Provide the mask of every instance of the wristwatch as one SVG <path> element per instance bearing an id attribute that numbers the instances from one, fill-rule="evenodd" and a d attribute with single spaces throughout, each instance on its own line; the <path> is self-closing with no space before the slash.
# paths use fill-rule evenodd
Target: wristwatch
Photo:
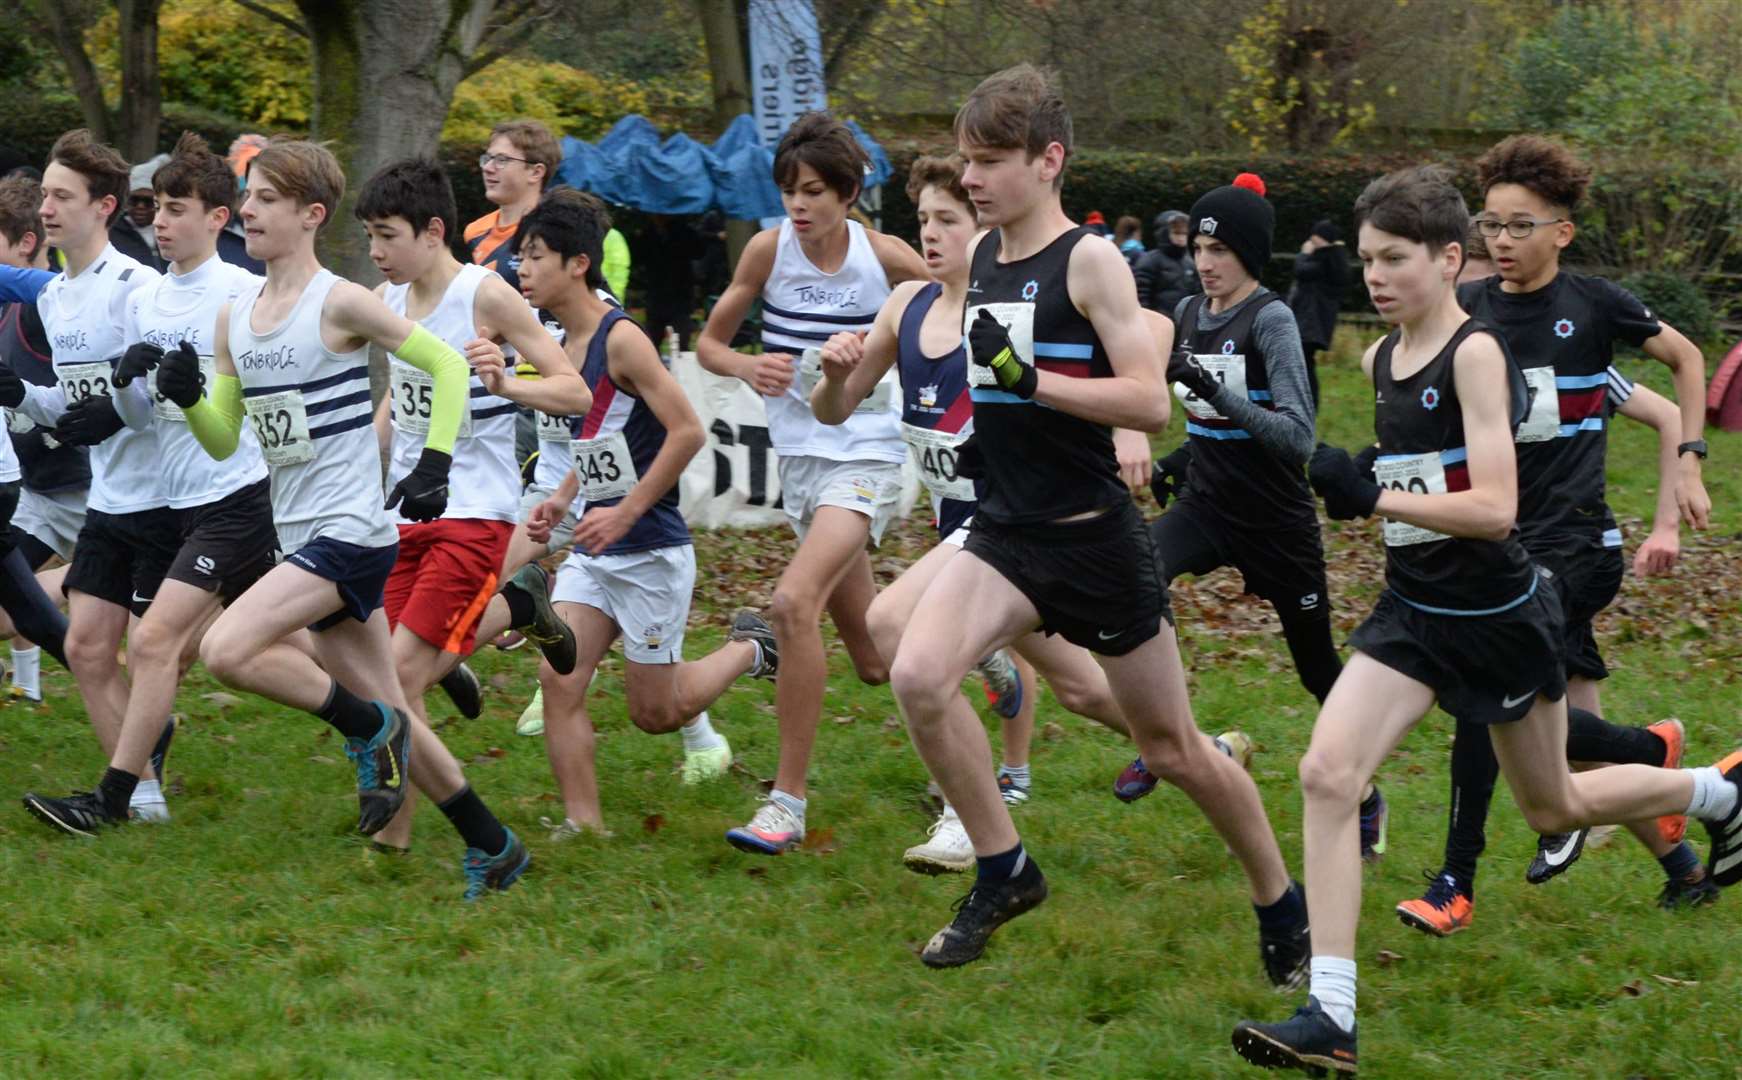
<path id="1" fill-rule="evenodd" d="M 1691 452 L 1704 461 L 1708 456 L 1708 448 L 1705 440 L 1701 439 L 1681 443 L 1677 449 L 1678 459 L 1681 455 Z"/>

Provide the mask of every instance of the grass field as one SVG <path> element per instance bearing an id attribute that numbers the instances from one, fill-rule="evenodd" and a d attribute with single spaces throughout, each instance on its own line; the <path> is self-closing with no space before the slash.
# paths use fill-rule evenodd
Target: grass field
<path id="1" fill-rule="evenodd" d="M 720 833 L 746 819 L 777 754 L 771 685 L 745 682 L 712 711 L 744 768 L 701 789 L 678 784 L 679 743 L 628 727 L 614 660 L 593 695 L 609 838 L 545 844 L 538 817 L 560 814 L 540 740 L 516 737 L 512 724 L 536 682 L 529 653 L 482 653 L 477 664 L 491 686 L 484 717 L 444 728 L 477 789 L 534 848 L 534 867 L 513 891 L 465 906 L 454 834 L 426 807 L 409 858 L 378 857 L 354 833 L 353 785 L 336 736 L 315 720 L 250 698 L 213 700 L 214 683 L 197 671 L 180 698 L 185 725 L 170 762 L 172 826 L 128 828 L 87 843 L 52 834 L 22 811 L 17 794 L 90 786 L 103 768 L 69 677 L 45 666 L 46 705 L 0 711 L 0 893 L 1 1077 L 890 1076 L 1216 1077 L 1254 1074 L 1229 1051 L 1228 1030 L 1239 1017 L 1280 1018 L 1299 1001 L 1266 988 L 1240 874 L 1185 798 L 1166 789 L 1131 807 L 1110 797 L 1111 780 L 1132 752 L 1110 734 L 1043 702 L 1033 757 L 1035 795 L 1017 821 L 1054 890 L 1045 906 L 1000 932 L 982 962 L 950 973 L 925 970 L 914 955 L 968 883 L 907 873 L 899 861 L 935 813 L 887 689 L 862 687 L 832 645 L 831 680 L 813 776 L 807 850 L 767 861 L 730 850 Z M 1362 1053 L 1369 1077 L 1741 1077 L 1742 895 L 1675 917 L 1655 909 L 1659 869 L 1623 835 L 1542 889 L 1521 880 L 1535 843 L 1503 792 L 1496 798 L 1472 931 L 1438 942 L 1399 925 L 1390 908 L 1419 891 L 1442 846 L 1450 721 L 1437 712 L 1406 741 L 1379 777 L 1393 806 L 1390 855 L 1366 873 L 1360 948 Z M 1671 580 L 1629 580 L 1599 630 L 1615 672 L 1604 692 L 1610 716 L 1637 724 L 1677 715 L 1687 724 L 1691 763 L 1704 763 L 1738 744 L 1742 560 L 1742 437 L 1715 434 L 1707 478 L 1716 506 L 1713 531 L 1696 540 L 1684 531 L 1684 563 Z M 1294 770 L 1315 716 L 1264 609 L 1226 571 L 1174 591 L 1200 725 L 1247 729 L 1260 746 L 1253 767 L 1290 866 L 1300 873 L 1300 800 Z M 791 540 L 775 533 L 701 536 L 691 655 L 715 643 L 732 606 L 765 601 Z M 1376 525 L 1328 526 L 1339 641 L 1363 616 L 1380 583 Z M 1623 520 L 1649 517 L 1656 455 L 1646 431 L 1623 420 L 1611 443 L 1612 499 Z M 1370 432 L 1370 409 L 1348 333 L 1326 368 L 1325 438 L 1349 446 Z M 893 573 L 931 540 L 917 517 L 876 563 Z M 1630 549 L 1648 527 L 1629 520 Z"/>

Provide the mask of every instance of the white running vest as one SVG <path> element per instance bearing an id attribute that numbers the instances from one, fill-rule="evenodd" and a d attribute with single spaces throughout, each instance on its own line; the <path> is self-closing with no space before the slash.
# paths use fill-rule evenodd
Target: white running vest
<path id="1" fill-rule="evenodd" d="M 803 369 L 799 359 L 806 348 L 819 347 L 838 331 L 868 331 L 891 290 L 886 274 L 862 226 L 848 219 L 849 251 L 840 268 L 832 274 L 822 273 L 803 252 L 789 218 L 780 223 L 775 262 L 762 292 L 764 350 L 791 353 L 796 376 L 785 394 L 764 398 L 771 442 L 776 453 L 784 457 L 811 456 L 840 461 L 873 460 L 901 464 L 908 454 L 900 435 L 901 398 L 894 364 L 868 402 L 838 426 L 823 425 L 814 418 L 808 400 L 820 372 Z"/>
<path id="2" fill-rule="evenodd" d="M 97 395 L 112 395 L 113 362 L 124 352 L 123 327 L 131 294 L 155 280 L 159 274 L 110 246 L 75 279 L 60 273 L 43 288 L 36 303 L 50 341 L 57 383 L 54 388 L 27 386 L 26 414 L 51 427 L 62 410 L 74 399 Z M 167 506 L 155 432 L 126 428 L 90 449 L 91 480 L 87 508 L 110 514 L 132 513 Z"/>
<path id="3" fill-rule="evenodd" d="M 327 351 L 320 336 L 321 314 L 328 294 L 342 279 L 324 268 L 315 275 L 282 324 L 259 333 L 249 326 L 260 291 L 245 294 L 232 305 L 228 343 L 243 387 L 244 403 L 269 471 L 275 523 L 283 552 L 292 554 L 320 537 L 372 548 L 394 545 L 399 538 L 383 507 L 380 452 L 372 421 L 367 346 L 342 355 Z"/>
<path id="4" fill-rule="evenodd" d="M 215 371 L 211 349 L 219 309 L 244 294 L 259 291 L 262 279 L 213 255 L 187 275 L 167 274 L 132 295 L 125 333 L 127 343 L 147 342 L 172 353 L 186 340 L 198 354 L 207 387 L 213 386 Z M 251 425 L 244 425 L 236 451 L 228 459 L 217 461 L 201 447 L 189 428 L 181 409 L 157 393 L 157 374 L 155 370 L 145 378 L 117 390 L 117 395 L 132 395 L 153 411 L 152 429 L 156 435 L 165 494 L 171 507 L 182 509 L 207 505 L 267 478 L 266 467 Z"/>
<path id="5" fill-rule="evenodd" d="M 488 393 L 475 373 L 469 380 L 470 398 L 452 454 L 448 504 L 443 518 L 516 522 L 518 518 L 520 477 L 515 460 L 515 418 L 519 407 L 512 402 Z M 420 456 L 428 433 L 434 377 L 396 358 L 390 358 L 390 391 L 392 430 L 387 483 L 390 487 L 412 472 Z M 475 300 L 478 288 L 493 271 L 477 264 L 464 264 L 435 307 L 418 324 L 463 354 L 466 343 L 476 338 Z M 382 298 L 394 313 L 405 315 L 410 285 L 388 285 Z M 395 510 L 388 512 L 395 523 L 412 524 Z"/>

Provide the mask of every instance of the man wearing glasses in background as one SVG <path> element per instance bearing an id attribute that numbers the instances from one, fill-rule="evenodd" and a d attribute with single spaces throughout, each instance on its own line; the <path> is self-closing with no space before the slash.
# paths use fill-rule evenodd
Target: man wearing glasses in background
<path id="1" fill-rule="evenodd" d="M 472 262 L 492 268 L 518 291 L 519 252 L 513 239 L 522 217 L 536 207 L 544 190 L 553 177 L 561 158 L 560 146 L 551 131 L 538 121 L 516 120 L 497 124 L 479 161 L 486 197 L 498 209 L 466 226 L 463 234 Z"/>
<path id="2" fill-rule="evenodd" d="M 147 161 L 131 167 L 129 177 L 129 189 L 123 213 L 110 228 L 110 241 L 118 251 L 160 272 L 166 269 L 168 263 L 159 256 L 153 223 L 157 210 L 153 184 L 153 176 L 169 159 L 169 154 L 160 154 Z"/>

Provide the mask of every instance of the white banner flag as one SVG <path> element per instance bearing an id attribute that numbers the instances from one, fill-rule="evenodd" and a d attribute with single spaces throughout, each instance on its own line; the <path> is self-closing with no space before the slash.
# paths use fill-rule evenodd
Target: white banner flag
<path id="1" fill-rule="evenodd" d="M 751 82 L 754 117 L 761 143 L 772 150 L 792 123 L 803 113 L 827 108 L 820 36 L 816 16 L 810 0 L 749 0 Z"/>

